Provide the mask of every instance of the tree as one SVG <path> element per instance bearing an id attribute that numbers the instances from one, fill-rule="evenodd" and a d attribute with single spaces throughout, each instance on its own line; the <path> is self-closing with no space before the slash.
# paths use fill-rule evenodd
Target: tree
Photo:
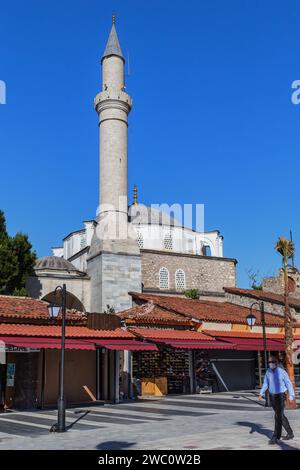
<path id="1" fill-rule="evenodd" d="M 247 275 L 248 275 L 250 287 L 255 290 L 262 290 L 262 283 L 258 281 L 259 273 L 259 271 L 254 271 L 251 267 L 251 269 L 246 270 Z"/>
<path id="2" fill-rule="evenodd" d="M 18 232 L 14 237 L 10 237 L 7 232 L 4 213 L 0 210 L 0 294 L 17 295 L 23 295 L 26 293 L 25 286 L 27 277 L 32 272 L 36 259 L 36 255 L 29 240 L 27 235 Z"/>
<path id="3" fill-rule="evenodd" d="M 7 238 L 8 236 L 6 228 L 6 224 L 4 212 L 0 210 L 0 242 L 3 239 Z"/>
<path id="4" fill-rule="evenodd" d="M 288 294 L 289 296 L 288 281 L 288 272 L 287 268 L 288 264 L 288 260 L 294 257 L 295 253 L 295 248 L 293 242 L 289 240 L 284 237 L 279 237 L 274 249 L 282 256 L 283 269 L 284 275 L 284 319 L 285 341 L 285 350 L 286 366 L 287 372 L 295 390 L 295 381 L 293 359 L 293 343 L 294 339 L 293 334 L 293 320 L 290 308 Z M 296 408 L 296 400 L 291 404 L 291 407 Z"/>

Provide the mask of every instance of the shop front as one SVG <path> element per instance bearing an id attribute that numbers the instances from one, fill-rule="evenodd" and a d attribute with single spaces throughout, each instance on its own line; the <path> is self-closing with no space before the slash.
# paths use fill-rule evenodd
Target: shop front
<path id="1" fill-rule="evenodd" d="M 131 362 L 128 358 L 132 351 L 156 351 L 157 347 L 153 344 L 134 340 L 133 335 L 123 330 L 102 331 L 96 330 L 92 333 L 90 329 L 86 338 L 67 338 L 65 342 L 65 394 L 67 406 L 86 404 L 103 404 L 103 402 L 117 403 L 120 399 L 129 397 L 131 388 Z M 59 337 L 10 337 L 1 337 L 5 350 L 5 364 L 1 364 L 1 389 L 2 409 L 17 409 L 21 410 L 51 407 L 56 407 L 58 397 L 61 341 Z M 95 338 L 88 337 L 93 333 Z M 113 338 L 107 338 L 110 334 Z"/>
<path id="2" fill-rule="evenodd" d="M 250 334 L 250 338 L 243 337 L 243 332 L 234 336 L 213 332 L 200 333 L 195 331 L 158 329 L 151 328 L 139 329 L 133 329 L 137 335 L 154 343 L 159 349 L 155 352 L 137 352 L 133 354 L 133 365 L 132 376 L 134 396 L 196 393 L 209 392 L 217 392 L 253 389 L 261 384 L 263 372 L 261 365 L 261 353 L 263 349 L 263 341 L 260 335 Z M 278 354 L 284 350 L 284 342 L 279 339 L 267 338 L 267 350 L 269 354 Z M 257 379 L 257 370 L 259 370 L 260 383 Z"/>

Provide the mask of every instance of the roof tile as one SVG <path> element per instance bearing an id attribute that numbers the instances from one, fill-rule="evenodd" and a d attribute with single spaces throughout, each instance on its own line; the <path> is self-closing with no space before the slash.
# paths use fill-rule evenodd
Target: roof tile
<path id="1" fill-rule="evenodd" d="M 212 341 L 215 339 L 210 336 L 197 331 L 185 330 L 166 329 L 152 328 L 131 328 L 128 330 L 139 336 L 144 338 L 153 339 L 164 339 L 181 340 L 185 339 L 190 340 L 205 340 Z"/>
<path id="2" fill-rule="evenodd" d="M 143 302 L 151 302 L 157 306 L 176 314 L 185 316 L 190 319 L 196 319 L 202 321 L 207 321 L 227 323 L 245 324 L 247 315 L 249 315 L 249 308 L 227 302 L 222 302 L 203 300 L 196 300 L 180 297 L 167 296 L 139 293 L 132 292 L 130 293 L 135 300 Z M 283 326 L 284 320 L 280 315 L 265 313 L 266 324 L 269 326 Z M 253 313 L 256 314 L 257 319 L 256 324 L 261 325 L 260 314 L 258 310 L 253 309 Z M 126 315 L 130 315 L 130 310 L 128 310 Z M 125 314 L 127 312 L 121 312 Z"/>
<path id="3" fill-rule="evenodd" d="M 2 323 L 0 326 L 0 335 L 4 336 L 8 335 L 13 336 L 24 336 L 47 337 L 61 337 L 61 325 L 38 325 L 16 324 L 8 324 Z M 66 337 L 69 338 L 129 338 L 133 338 L 133 334 L 126 330 L 119 328 L 112 330 L 98 330 L 90 329 L 84 326 L 66 326 Z"/>
<path id="4" fill-rule="evenodd" d="M 0 295 L 0 318 L 23 319 L 38 319 L 49 320 L 48 306 L 48 302 L 47 302 L 29 297 L 21 297 L 4 295 Z M 82 321 L 86 319 L 86 315 L 81 312 L 73 310 L 67 310 L 67 320 L 78 321 Z"/>

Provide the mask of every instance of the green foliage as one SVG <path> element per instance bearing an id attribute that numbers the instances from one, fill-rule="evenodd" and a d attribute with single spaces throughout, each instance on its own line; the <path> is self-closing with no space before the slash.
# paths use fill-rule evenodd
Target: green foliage
<path id="1" fill-rule="evenodd" d="M 27 297 L 28 296 L 28 292 L 27 292 L 26 288 L 21 288 L 19 289 L 15 288 L 12 295 L 15 296 Z"/>
<path id="2" fill-rule="evenodd" d="M 195 299 L 199 299 L 200 294 L 198 290 L 199 289 L 189 289 L 191 290 L 186 290 L 184 293 L 184 295 L 188 298 Z"/>
<path id="3" fill-rule="evenodd" d="M 7 238 L 8 234 L 7 235 L 6 224 L 5 219 L 4 212 L 0 210 L 0 242 L 3 239 Z"/>
<path id="4" fill-rule="evenodd" d="M 290 240 L 282 236 L 278 238 L 278 239 L 275 246 L 275 250 L 282 256 L 284 266 L 286 266 L 287 262 L 287 260 L 293 258 L 295 255 L 295 248 L 294 243 Z"/>
<path id="5" fill-rule="evenodd" d="M 0 294 L 17 295 L 27 295 L 25 287 L 27 277 L 32 272 L 36 259 L 36 254 L 32 250 L 32 246 L 27 235 L 18 232 L 14 237 L 10 237 L 7 232 L 4 213 L 0 210 Z"/>

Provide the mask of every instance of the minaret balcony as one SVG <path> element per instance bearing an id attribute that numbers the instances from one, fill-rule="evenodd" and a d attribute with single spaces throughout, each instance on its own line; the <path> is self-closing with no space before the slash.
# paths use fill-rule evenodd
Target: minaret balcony
<path id="1" fill-rule="evenodd" d="M 124 109 L 127 113 L 131 110 L 132 104 L 132 98 L 125 92 L 121 90 L 108 89 L 97 94 L 94 100 L 94 105 L 95 109 L 98 113 L 105 109 L 112 107 L 119 107 Z"/>

